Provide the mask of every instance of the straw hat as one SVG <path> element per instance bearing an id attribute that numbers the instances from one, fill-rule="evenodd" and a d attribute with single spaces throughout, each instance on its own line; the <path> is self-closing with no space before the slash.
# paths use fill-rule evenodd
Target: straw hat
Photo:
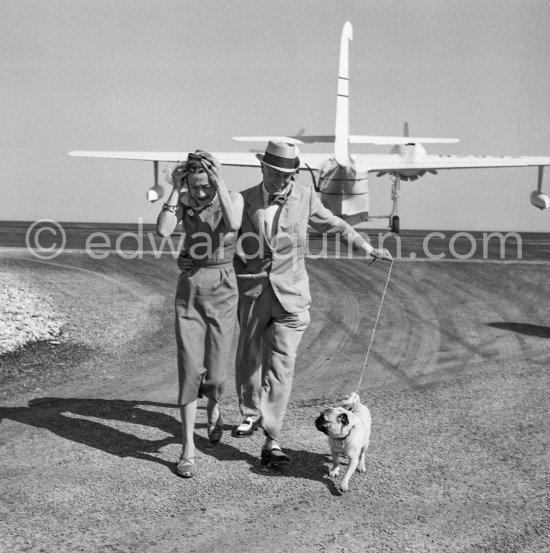
<path id="1" fill-rule="evenodd" d="M 300 161 L 298 157 L 298 149 L 296 145 L 283 142 L 277 142 L 269 140 L 265 153 L 266 154 L 255 154 L 262 164 L 285 173 L 293 173 L 300 167 Z"/>

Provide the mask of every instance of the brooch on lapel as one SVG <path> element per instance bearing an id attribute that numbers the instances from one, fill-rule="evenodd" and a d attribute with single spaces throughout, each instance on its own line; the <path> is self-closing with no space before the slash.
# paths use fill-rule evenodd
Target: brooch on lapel
<path id="1" fill-rule="evenodd" d="M 193 217 L 194 216 L 194 212 L 193 209 L 189 209 L 187 212 L 190 217 Z"/>

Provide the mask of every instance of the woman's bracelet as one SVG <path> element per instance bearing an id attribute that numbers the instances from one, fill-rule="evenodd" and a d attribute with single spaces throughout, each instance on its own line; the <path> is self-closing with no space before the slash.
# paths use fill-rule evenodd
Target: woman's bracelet
<path id="1" fill-rule="evenodd" d="M 162 209 L 162 211 L 168 211 L 174 213 L 177 211 L 178 205 L 171 205 L 167 203 L 164 203 Z"/>

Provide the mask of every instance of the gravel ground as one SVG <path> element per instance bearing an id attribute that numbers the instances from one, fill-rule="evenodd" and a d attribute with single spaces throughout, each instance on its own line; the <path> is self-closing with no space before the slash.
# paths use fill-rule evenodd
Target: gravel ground
<path id="1" fill-rule="evenodd" d="M 219 446 L 207 442 L 204 407 L 202 403 L 196 432 L 198 475 L 189 481 L 176 477 L 173 464 L 180 452 L 178 412 L 173 403 L 175 391 L 172 300 L 174 272 L 169 264 L 143 262 L 91 268 L 81 259 L 67 256 L 63 263 L 42 268 L 35 293 L 53 300 L 56 312 L 63 315 L 70 339 L 56 347 L 39 345 L 2 356 L 3 367 L 34 363 L 34 369 L 6 380 L 0 408 L 0 457 L 2 461 L 0 511 L 1 551 L 226 552 L 465 552 L 548 552 L 550 523 L 548 467 L 550 348 L 541 301 L 550 291 L 546 268 L 503 267 L 491 274 L 482 266 L 420 265 L 396 266 L 361 397 L 373 414 L 373 437 L 367 459 L 367 473 L 353 475 L 347 495 L 338 493 L 339 478 L 328 478 L 329 450 L 326 438 L 312 424 L 320 410 L 337 402 L 356 378 L 364 350 L 357 337 L 372 325 L 372 304 L 361 293 L 364 283 L 361 264 L 311 263 L 310 272 L 315 301 L 312 324 L 301 347 L 293 397 L 286 422 L 283 443 L 294 462 L 278 472 L 261 467 L 259 460 L 262 438 L 259 432 L 249 439 L 236 439 L 229 434 L 239 418 L 231 382 L 223 405 L 229 426 Z M 37 269 L 29 260 L 12 258 L 0 265 L 23 282 L 32 282 Z M 373 281 L 374 295 L 384 284 L 382 271 Z M 38 369 L 52 373 L 46 381 L 37 376 Z M 345 273 L 346 290 L 335 287 Z"/>
<path id="2" fill-rule="evenodd" d="M 0 277 L 0 356 L 22 348 L 30 343 L 47 341 L 54 345 L 60 344 L 59 339 L 66 319 L 60 314 L 55 312 L 51 299 L 43 297 L 33 292 L 30 286 L 24 284 L 14 277 L 3 273 Z"/>

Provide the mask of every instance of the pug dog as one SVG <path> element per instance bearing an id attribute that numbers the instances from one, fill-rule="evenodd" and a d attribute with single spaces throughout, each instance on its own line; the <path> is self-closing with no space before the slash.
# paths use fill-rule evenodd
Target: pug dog
<path id="1" fill-rule="evenodd" d="M 350 461 L 339 488 L 341 492 L 347 492 L 349 488 L 349 480 L 356 469 L 362 473 L 366 472 L 365 456 L 369 443 L 371 427 L 371 417 L 369 409 L 364 405 L 360 403 L 360 399 L 357 393 L 354 393 L 337 407 L 324 410 L 315 421 L 316 428 L 328 436 L 333 461 L 333 465 L 329 473 L 330 477 L 337 477 L 340 471 L 339 455 L 345 455 Z"/>

